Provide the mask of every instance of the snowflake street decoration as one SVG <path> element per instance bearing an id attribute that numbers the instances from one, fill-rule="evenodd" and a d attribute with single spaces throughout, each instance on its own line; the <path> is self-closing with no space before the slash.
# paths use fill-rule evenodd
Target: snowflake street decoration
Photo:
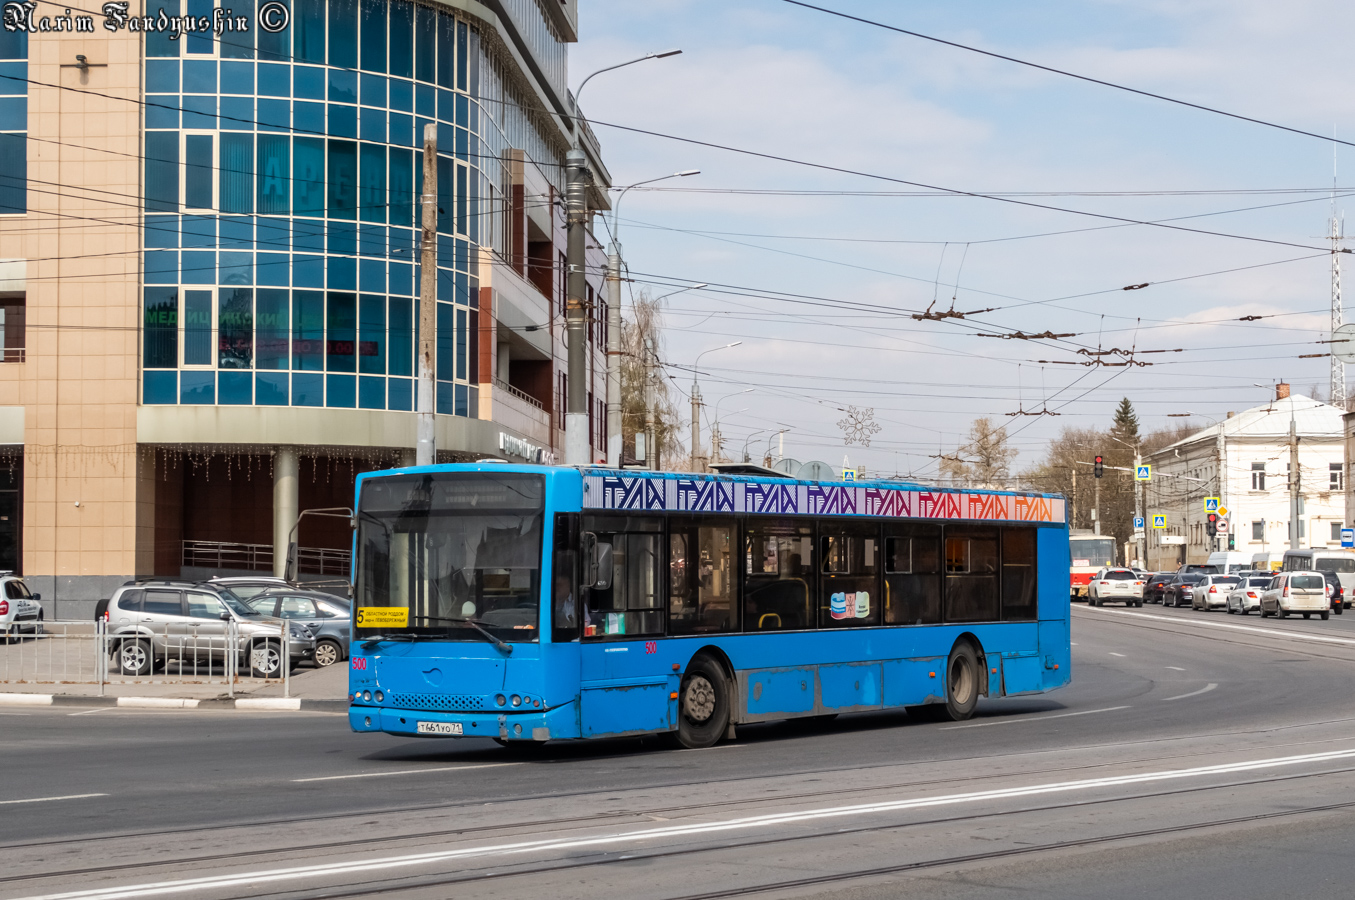
<path id="1" fill-rule="evenodd" d="M 881 431 L 881 427 L 874 422 L 874 408 L 859 409 L 853 406 L 848 406 L 846 417 L 837 423 L 844 433 L 844 444 L 849 445 L 857 443 L 869 448 L 871 441 L 871 436 Z"/>

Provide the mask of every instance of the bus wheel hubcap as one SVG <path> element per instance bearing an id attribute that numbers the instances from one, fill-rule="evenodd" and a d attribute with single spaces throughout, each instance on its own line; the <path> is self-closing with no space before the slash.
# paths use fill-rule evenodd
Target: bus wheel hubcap
<path id="1" fill-rule="evenodd" d="M 963 660 L 957 660 L 953 664 L 951 674 L 952 696 L 956 703 L 963 705 L 968 702 L 973 690 L 973 673 Z"/>
<path id="2" fill-rule="evenodd" d="M 709 681 L 702 676 L 696 675 L 689 682 L 684 697 L 684 711 L 688 718 L 695 722 L 704 722 L 710 718 L 715 709 L 715 694 L 712 686 Z"/>

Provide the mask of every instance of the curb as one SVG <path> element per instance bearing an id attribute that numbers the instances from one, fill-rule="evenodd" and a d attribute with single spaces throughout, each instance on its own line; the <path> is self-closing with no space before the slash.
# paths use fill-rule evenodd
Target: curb
<path id="1" fill-rule="evenodd" d="M 44 707 L 49 706 L 107 708 L 160 709 L 234 709 L 246 711 L 279 711 L 283 712 L 302 711 L 346 713 L 349 705 L 347 700 L 330 700 L 287 698 L 173 698 L 151 697 L 94 697 L 58 694 L 12 693 L 0 692 L 0 707 Z"/>

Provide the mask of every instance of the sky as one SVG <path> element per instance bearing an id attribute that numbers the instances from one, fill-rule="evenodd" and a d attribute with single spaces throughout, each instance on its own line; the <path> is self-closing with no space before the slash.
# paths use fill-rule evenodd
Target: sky
<path id="1" fill-rule="evenodd" d="M 1289 381 L 1296 393 L 1329 392 L 1329 359 L 1298 357 L 1327 351 L 1331 288 L 1330 217 L 1355 203 L 1355 149 L 1034 69 L 774 0 L 579 0 L 580 42 L 570 50 L 571 87 L 598 68 L 671 47 L 684 52 L 597 76 L 581 97 L 617 187 L 692 168 L 701 174 L 633 189 L 621 205 L 618 230 L 633 290 L 660 295 L 706 282 L 665 299 L 663 359 L 685 421 L 696 356 L 709 349 L 698 365 L 705 441 L 717 412 L 727 456 L 776 454 L 781 429 L 786 457 L 865 467 L 869 474 L 935 479 L 940 453 L 954 453 L 978 416 L 1008 427 L 1018 471 L 1037 465 L 1062 428 L 1108 427 L 1119 399 L 1129 396 L 1146 431 L 1192 419 L 1198 426 L 1267 401 L 1275 381 Z M 818 0 L 818 5 L 912 31 L 1269 122 L 1355 142 L 1355 92 L 1341 74 L 1355 5 L 1327 0 L 1081 0 L 1077 2 L 862 2 Z M 846 443 L 843 422 L 852 408 L 878 425 L 867 446 Z M 1086 366 L 1097 349 L 1135 350 L 1132 367 Z M 967 313 L 964 319 L 914 320 L 926 309 Z M 1072 335 L 1043 341 L 981 336 L 1016 333 Z"/>

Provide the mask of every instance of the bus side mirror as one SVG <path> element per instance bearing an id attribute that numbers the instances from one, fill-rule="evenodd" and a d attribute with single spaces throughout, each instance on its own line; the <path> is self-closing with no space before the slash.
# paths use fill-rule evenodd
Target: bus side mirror
<path id="1" fill-rule="evenodd" d="M 612 578 L 612 544 L 598 541 L 597 535 L 591 532 L 584 532 L 581 536 L 581 546 L 585 568 L 583 582 L 586 587 L 602 590 L 610 590 Z"/>
<path id="2" fill-rule="evenodd" d="M 608 590 L 612 587 L 613 571 L 613 548 L 610 542 L 596 544 L 595 561 L 592 566 L 595 567 L 596 575 L 592 586 L 599 590 Z"/>
<path id="3" fill-rule="evenodd" d="M 289 582 L 295 582 L 297 573 L 297 542 L 291 541 L 288 546 L 284 569 L 283 579 Z"/>

